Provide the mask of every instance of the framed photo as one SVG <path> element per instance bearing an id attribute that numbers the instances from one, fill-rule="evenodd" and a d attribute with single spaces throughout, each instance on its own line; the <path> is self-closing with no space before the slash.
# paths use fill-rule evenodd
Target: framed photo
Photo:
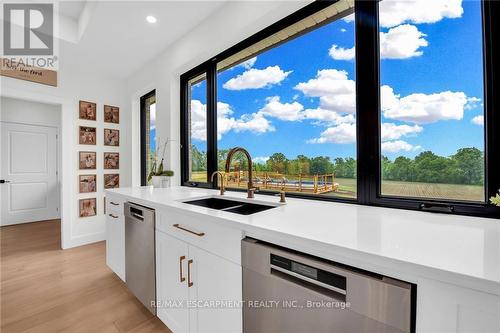
<path id="1" fill-rule="evenodd" d="M 119 153 L 105 152 L 104 155 L 104 169 L 119 169 Z"/>
<path id="2" fill-rule="evenodd" d="M 96 192 L 96 175 L 79 175 L 79 193 L 87 193 Z"/>
<path id="3" fill-rule="evenodd" d="M 111 123 L 119 124 L 119 107 L 112 106 L 108 105 L 104 105 L 104 122 Z"/>
<path id="4" fill-rule="evenodd" d="M 79 144 L 84 145 L 96 145 L 96 128 L 94 127 L 80 126 L 79 129 Z"/>
<path id="5" fill-rule="evenodd" d="M 96 216 L 97 212 L 96 202 L 96 198 L 90 198 L 88 199 L 80 199 L 79 202 L 79 217 L 87 217 Z"/>
<path id="6" fill-rule="evenodd" d="M 104 145 L 109 146 L 119 146 L 119 130 L 113 129 L 104 129 Z"/>
<path id="7" fill-rule="evenodd" d="M 84 101 L 79 101 L 79 118 L 85 120 L 91 120 L 95 121 L 96 119 L 96 103 Z"/>
<path id="8" fill-rule="evenodd" d="M 118 174 L 105 174 L 104 177 L 104 188 L 107 189 L 117 188 L 119 187 L 120 175 Z"/>
<path id="9" fill-rule="evenodd" d="M 84 169 L 96 169 L 96 152 L 92 152 L 80 151 L 79 154 L 79 168 L 83 170 Z"/>

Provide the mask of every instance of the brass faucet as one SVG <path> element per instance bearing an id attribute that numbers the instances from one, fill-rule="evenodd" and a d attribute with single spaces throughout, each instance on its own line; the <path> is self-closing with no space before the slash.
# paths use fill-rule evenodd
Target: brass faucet
<path id="1" fill-rule="evenodd" d="M 252 164 L 252 160 L 250 155 L 248 151 L 245 149 L 241 147 L 236 147 L 231 149 L 230 149 L 227 156 L 225 167 L 225 172 L 228 173 L 230 172 L 230 168 L 231 162 L 232 159 L 234 154 L 238 152 L 241 152 L 246 156 L 248 164 L 248 173 L 247 194 L 247 198 L 254 198 L 254 192 L 259 189 L 253 186 Z"/>
<path id="2" fill-rule="evenodd" d="M 214 179 L 214 176 L 218 175 L 219 177 L 220 175 L 220 186 L 219 184 L 220 190 L 220 195 L 224 195 L 225 189 L 225 181 L 226 175 L 224 172 L 220 171 L 216 171 L 212 173 L 211 177 L 212 183 Z"/>

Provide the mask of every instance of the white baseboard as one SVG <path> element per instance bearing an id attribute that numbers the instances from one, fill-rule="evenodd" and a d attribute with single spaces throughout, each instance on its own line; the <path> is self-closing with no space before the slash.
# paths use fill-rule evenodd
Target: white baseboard
<path id="1" fill-rule="evenodd" d="M 67 249 L 80 246 L 94 243 L 98 242 L 103 241 L 106 239 L 106 233 L 104 232 L 98 232 L 100 233 L 96 233 L 84 235 L 76 237 L 72 237 L 69 242 L 62 244 L 62 249 Z"/>

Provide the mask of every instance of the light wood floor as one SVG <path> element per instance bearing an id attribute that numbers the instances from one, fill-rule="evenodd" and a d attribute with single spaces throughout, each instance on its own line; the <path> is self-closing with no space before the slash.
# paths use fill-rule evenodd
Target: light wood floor
<path id="1" fill-rule="evenodd" d="M 158 319 L 150 314 L 135 298 L 128 290 L 125 285 L 105 264 L 105 243 L 101 242 L 64 251 L 60 249 L 60 220 L 46 221 L 0 228 L 1 240 L 1 322 L 0 329 L 1 333 L 32 332 L 42 333 L 47 332 L 89 332 L 93 333 L 108 332 L 164 332 L 171 333 Z"/>

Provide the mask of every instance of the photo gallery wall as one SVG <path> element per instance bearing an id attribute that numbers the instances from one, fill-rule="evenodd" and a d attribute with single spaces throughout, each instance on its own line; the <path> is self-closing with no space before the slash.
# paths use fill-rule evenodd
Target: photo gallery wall
<path id="1" fill-rule="evenodd" d="M 78 190 L 80 194 L 85 194 L 84 198 L 79 199 L 79 209 L 78 213 L 80 218 L 95 216 L 97 215 L 97 192 L 101 189 L 119 188 L 120 184 L 120 176 L 119 172 L 120 164 L 120 156 L 119 152 L 113 150 L 120 146 L 120 131 L 117 127 L 120 123 L 120 112 L 119 107 L 107 105 L 103 105 L 103 116 L 104 128 L 102 131 L 103 137 L 102 142 L 98 142 L 97 109 L 97 104 L 93 102 L 83 101 L 79 101 L 79 119 L 86 122 L 78 125 L 78 141 L 81 148 L 78 153 L 78 163 L 81 174 L 78 175 Z M 98 159 L 102 158 L 102 163 L 104 172 L 102 180 L 98 178 L 97 169 Z M 105 148 L 102 156 L 98 156 L 97 147 L 101 145 Z M 102 205 L 105 207 L 105 200 Z M 95 125 L 91 124 L 95 121 Z"/>

